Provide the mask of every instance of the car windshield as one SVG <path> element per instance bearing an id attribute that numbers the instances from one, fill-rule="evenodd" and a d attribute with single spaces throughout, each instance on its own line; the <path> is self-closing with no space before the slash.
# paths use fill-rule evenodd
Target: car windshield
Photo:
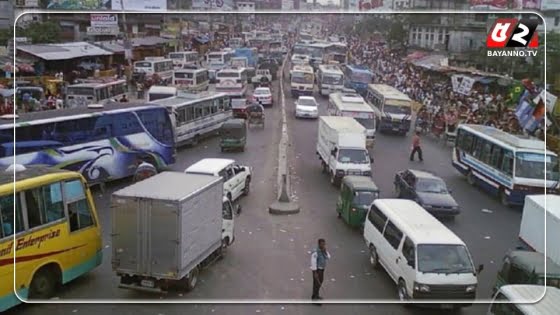
<path id="1" fill-rule="evenodd" d="M 356 149 L 341 149 L 338 154 L 338 162 L 345 163 L 351 163 L 360 164 L 369 163 L 368 155 L 366 150 Z"/>
<path id="2" fill-rule="evenodd" d="M 425 273 L 474 273 L 475 271 L 467 249 L 464 245 L 442 244 L 419 244 L 417 250 L 418 254 L 418 271 Z"/>
<path id="3" fill-rule="evenodd" d="M 445 184 L 442 180 L 438 179 L 418 179 L 417 183 L 416 184 L 416 192 L 435 193 L 447 193 L 448 191 Z"/>
<path id="4" fill-rule="evenodd" d="M 398 106 L 385 104 L 383 108 L 383 110 L 385 113 L 394 114 L 402 114 L 409 115 L 411 114 L 411 110 L 410 107 L 404 106 Z"/>
<path id="5" fill-rule="evenodd" d="M 309 106 L 316 107 L 317 105 L 314 99 L 300 98 L 299 100 L 298 98 L 297 104 L 303 106 Z"/>
<path id="6" fill-rule="evenodd" d="M 367 83 L 367 84 L 371 83 L 372 76 L 368 73 L 355 73 L 351 75 L 351 80 L 352 82 L 363 83 Z"/>
<path id="7" fill-rule="evenodd" d="M 322 83 L 327 84 L 332 84 L 339 85 L 343 83 L 343 79 L 342 75 L 324 75 L 323 74 Z"/>
<path id="8" fill-rule="evenodd" d="M 547 155 L 545 160 L 545 154 L 524 152 L 516 152 L 515 171 L 515 176 L 518 177 L 534 179 L 545 179 L 545 163 L 546 165 L 546 174 L 547 180 L 559 180 L 559 161 L 557 156 Z"/>
<path id="9" fill-rule="evenodd" d="M 354 195 L 353 203 L 357 205 L 369 206 L 374 200 L 378 195 L 378 193 L 373 191 L 356 191 Z"/>
<path id="10" fill-rule="evenodd" d="M 270 94 L 270 91 L 266 89 L 256 89 L 254 93 L 256 95 L 266 95 Z"/>
<path id="11" fill-rule="evenodd" d="M 374 119 L 356 118 L 354 118 L 357 122 L 361 124 L 362 126 L 368 130 L 375 129 L 375 123 Z"/>

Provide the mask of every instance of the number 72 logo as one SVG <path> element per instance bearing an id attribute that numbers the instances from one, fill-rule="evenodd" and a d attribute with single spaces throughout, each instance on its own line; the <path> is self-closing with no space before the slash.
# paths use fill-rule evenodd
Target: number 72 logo
<path id="1" fill-rule="evenodd" d="M 532 19 L 525 19 L 518 20 L 514 18 L 501 18 L 496 20 L 496 21 L 488 33 L 486 43 L 488 48 L 523 47 L 534 48 L 538 48 L 538 35 L 536 31 L 538 24 L 538 20 Z"/>

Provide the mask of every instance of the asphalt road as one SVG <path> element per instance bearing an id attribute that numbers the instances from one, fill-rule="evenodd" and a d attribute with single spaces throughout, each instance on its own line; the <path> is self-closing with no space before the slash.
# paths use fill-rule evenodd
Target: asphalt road
<path id="1" fill-rule="evenodd" d="M 317 120 L 293 119 L 294 101 L 287 92 L 286 104 L 291 145 L 289 155 L 294 199 L 301 205 L 301 213 L 288 216 L 271 216 L 266 208 L 276 199 L 277 144 L 279 139 L 281 119 L 278 97 L 273 107 L 266 109 L 265 129 L 250 129 L 245 153 L 220 153 L 217 138 L 209 138 L 192 148 L 180 148 L 174 170 L 181 171 L 201 158 L 214 157 L 234 158 L 241 164 L 252 166 L 254 171 L 250 195 L 241 199 L 243 211 L 235 220 L 236 239 L 225 258 L 201 273 L 201 279 L 196 289 L 189 293 L 172 292 L 164 295 L 137 292 L 118 288 L 118 279 L 111 270 L 110 211 L 108 204 L 110 193 L 129 183 L 123 182 L 111 184 L 105 194 L 95 191 L 98 212 L 103 227 L 104 259 L 102 265 L 83 277 L 64 287 L 57 298 L 60 302 L 72 299 L 100 299 L 139 302 L 143 299 L 159 302 L 206 300 L 210 303 L 217 299 L 246 300 L 309 299 L 311 294 L 311 273 L 309 269 L 309 255 L 319 237 L 325 238 L 332 257 L 326 272 L 323 296 L 330 299 L 396 300 L 396 287 L 384 271 L 375 271 L 370 268 L 366 248 L 359 231 L 350 228 L 337 218 L 334 208 L 338 193 L 321 171 L 319 161 L 315 154 Z M 484 263 L 485 269 L 479 277 L 478 298 L 489 298 L 499 264 L 504 253 L 515 244 L 522 210 L 505 208 L 495 199 L 473 188 L 452 168 L 450 148 L 427 138 L 423 139 L 425 162 L 408 162 L 408 155 L 411 139 L 396 136 L 378 135 L 373 153 L 375 160 L 373 178 L 381 190 L 382 197 L 393 197 L 392 180 L 396 171 L 406 168 L 418 168 L 433 171 L 445 180 L 463 209 L 462 214 L 453 222 L 444 223 L 468 244 L 476 264 Z M 236 305 L 196 304 L 135 305 L 53 304 L 49 305 L 20 305 L 6 314 L 132 314 L 136 315 L 201 314 L 221 314 L 242 315 L 255 313 L 270 314 L 362 314 L 367 313 L 390 314 L 432 314 L 440 312 L 388 304 L 338 305 L 252 304 Z M 461 310 L 461 314 L 482 314 L 488 306 L 477 305 Z M 326 113 L 327 100 L 316 96 L 320 103 L 322 114 Z M 276 93 L 279 88 L 277 81 L 273 89 Z"/>

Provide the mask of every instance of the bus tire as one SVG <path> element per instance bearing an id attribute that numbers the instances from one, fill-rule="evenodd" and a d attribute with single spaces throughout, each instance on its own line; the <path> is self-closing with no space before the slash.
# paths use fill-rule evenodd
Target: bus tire
<path id="1" fill-rule="evenodd" d="M 472 186 L 474 186 L 476 184 L 476 180 L 473 172 L 472 171 L 471 169 L 467 175 L 467 182 Z"/>
<path id="2" fill-rule="evenodd" d="M 60 283 L 61 279 L 61 272 L 58 266 L 53 264 L 49 264 L 40 268 L 34 275 L 29 288 L 29 299 L 48 299 L 54 296 L 56 290 Z"/>
<path id="3" fill-rule="evenodd" d="M 508 202 L 507 196 L 505 192 L 505 189 L 501 188 L 503 189 L 500 189 L 499 194 L 500 201 L 503 206 L 509 207 L 510 205 L 509 200 Z"/>

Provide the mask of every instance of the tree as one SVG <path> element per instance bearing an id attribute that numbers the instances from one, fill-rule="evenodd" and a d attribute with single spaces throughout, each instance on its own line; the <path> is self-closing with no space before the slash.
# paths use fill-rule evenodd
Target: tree
<path id="1" fill-rule="evenodd" d="M 30 24 L 24 28 L 18 28 L 16 33 L 17 37 L 26 37 L 31 39 L 32 43 L 54 43 L 59 42 L 60 38 L 61 29 L 58 23 L 51 21 L 45 22 L 35 22 Z"/>
<path id="2" fill-rule="evenodd" d="M 392 47 L 394 42 L 398 45 L 402 45 L 407 42 L 408 36 L 408 34 L 404 27 L 403 23 L 402 22 L 397 20 L 392 23 L 387 36 L 388 41 L 390 46 Z"/>
<path id="3" fill-rule="evenodd" d="M 12 28 L 8 28 L 6 29 L 0 29 L 0 46 L 6 46 L 8 45 L 8 41 L 13 38 L 13 30 Z"/>

